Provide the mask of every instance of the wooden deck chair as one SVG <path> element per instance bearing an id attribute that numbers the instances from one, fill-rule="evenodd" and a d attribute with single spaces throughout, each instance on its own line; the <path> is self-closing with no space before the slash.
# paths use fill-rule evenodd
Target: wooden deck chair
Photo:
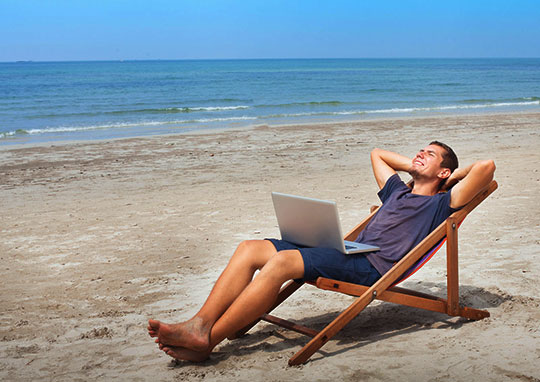
<path id="1" fill-rule="evenodd" d="M 440 225 L 397 263 L 371 287 L 323 278 L 318 278 L 312 285 L 322 289 L 344 293 L 350 295 L 357 296 L 354 302 L 320 332 L 268 314 L 278 306 L 300 287 L 303 283 L 295 281 L 291 281 L 282 287 L 275 303 L 266 314 L 229 338 L 237 338 L 243 335 L 261 320 L 267 321 L 312 337 L 310 341 L 289 360 L 289 365 L 297 365 L 305 362 L 319 349 L 375 299 L 447 314 L 451 316 L 459 316 L 473 320 L 477 320 L 489 317 L 489 311 L 459 306 L 458 255 L 458 238 L 457 233 L 459 225 L 468 214 L 497 188 L 497 181 L 493 181 L 460 210 L 454 213 Z M 427 262 L 442 245 L 447 240 L 447 299 L 394 286 L 411 275 Z M 373 212 L 345 236 L 345 240 L 354 240 L 367 224 L 377 211 Z"/>

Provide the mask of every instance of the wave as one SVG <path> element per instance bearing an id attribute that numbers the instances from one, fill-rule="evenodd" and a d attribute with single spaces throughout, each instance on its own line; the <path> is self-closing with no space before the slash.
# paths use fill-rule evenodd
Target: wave
<path id="1" fill-rule="evenodd" d="M 243 105 L 221 106 L 199 106 L 155 108 L 149 108 L 118 110 L 99 112 L 59 113 L 41 114 L 26 116 L 27 119 L 57 118 L 70 117 L 95 117 L 107 115 L 121 116 L 143 114 L 147 115 L 203 113 L 223 112 L 240 110 L 274 108 L 283 109 L 303 107 L 346 106 L 352 106 L 362 104 L 362 102 L 346 102 L 333 100 L 331 101 L 319 101 L 297 102 L 278 104 L 264 104 L 252 106 Z M 301 114 L 278 114 L 278 116 L 326 115 L 329 113 L 336 113 L 336 115 L 343 115 L 371 113 L 387 113 L 420 111 L 441 110 L 448 110 L 466 108 L 477 108 L 519 105 L 536 104 L 540 101 L 540 97 L 533 96 L 509 99 L 502 102 L 494 99 L 467 99 L 458 101 L 459 105 L 442 106 L 431 108 L 416 108 L 394 109 L 351 111 L 320 112 L 314 111 L 313 113 Z M 273 117 L 267 115 L 260 117 L 266 119 Z"/>
<path id="2" fill-rule="evenodd" d="M 491 99 L 467 99 L 459 101 L 461 103 L 467 103 L 465 104 L 474 103 L 492 103 L 497 102 L 497 100 Z"/>
<path id="3" fill-rule="evenodd" d="M 475 109 L 497 107 L 527 106 L 540 105 L 540 100 L 534 100 L 536 101 L 518 102 L 504 102 L 469 105 L 448 105 L 429 107 L 394 108 L 369 110 L 355 110 L 345 111 L 323 112 L 285 114 L 276 114 L 258 117 L 262 119 L 271 118 L 303 117 L 304 116 L 326 116 L 353 115 L 376 114 L 410 113 L 419 112 L 429 112 L 434 111 Z"/>
<path id="4" fill-rule="evenodd" d="M 31 115 L 26 117 L 28 119 L 54 118 L 71 117 L 94 117 L 102 115 L 113 115 L 118 116 L 136 114 L 177 114 L 203 112 L 215 112 L 241 110 L 251 109 L 248 105 L 233 105 L 231 106 L 195 106 L 155 108 L 148 108 L 104 111 L 69 113 L 55 113 Z M 346 103 L 339 101 L 312 101 L 308 102 L 298 102 L 279 104 L 267 104 L 253 106 L 255 108 L 289 108 L 305 106 L 336 106 L 343 105 Z"/>
<path id="5" fill-rule="evenodd" d="M 190 124 L 220 122 L 251 120 L 255 120 L 259 117 L 242 116 L 237 117 L 215 118 L 207 118 L 188 120 L 160 121 L 148 121 L 128 123 L 118 123 L 84 126 L 68 126 L 50 127 L 31 129 L 18 129 L 14 131 L 2 132 L 0 134 L 0 138 L 5 138 L 23 135 L 33 135 L 53 133 L 70 133 L 97 130 L 121 128 L 143 127 Z"/>
<path id="6" fill-rule="evenodd" d="M 172 123 L 203 123 L 218 122 L 239 120 L 254 120 L 259 119 L 259 117 L 241 116 L 242 117 L 238 117 L 216 118 L 211 118 L 201 119 L 189 120 L 181 121 L 169 122 Z"/>
<path id="7" fill-rule="evenodd" d="M 339 101 L 309 101 L 307 102 L 296 102 L 280 104 L 264 104 L 253 106 L 256 108 L 285 108 L 289 107 L 308 106 L 337 106 L 346 104 L 345 102 Z"/>
<path id="8" fill-rule="evenodd" d="M 187 104 L 195 104 L 208 103 L 212 104 L 231 103 L 239 103 L 243 104 L 248 103 L 252 103 L 254 99 L 242 98 L 210 98 L 206 99 L 183 99 L 182 101 L 178 101 L 178 103 Z"/>
<path id="9" fill-rule="evenodd" d="M 174 108 L 168 108 L 171 109 L 178 109 L 182 111 L 183 112 L 206 111 L 218 111 L 235 110 L 249 109 L 249 106 L 240 105 L 238 106 L 227 106 L 205 107 L 196 107 Z"/>
<path id="10" fill-rule="evenodd" d="M 423 112 L 435 111 L 454 110 L 479 109 L 482 108 L 505 107 L 519 106 L 523 106 L 540 105 L 540 100 L 536 101 L 522 102 L 507 102 L 491 103 L 468 105 L 452 105 L 429 107 L 396 108 L 376 110 L 368 110 L 361 112 L 367 114 L 374 113 L 372 114 L 391 113 L 400 113 Z M 343 112 L 344 114 L 348 114 L 350 112 Z M 352 112 L 350 113 L 354 114 L 357 112 Z"/>
<path id="11" fill-rule="evenodd" d="M 96 112 L 63 113 L 57 113 L 43 114 L 27 116 L 26 118 L 31 119 L 67 117 L 90 117 L 104 115 L 119 115 L 142 114 L 171 114 L 180 113 L 203 112 L 225 111 L 249 109 L 249 106 L 241 105 L 234 106 L 217 106 L 195 107 L 179 107 L 157 108 L 152 108 L 119 110 Z"/>
<path id="12" fill-rule="evenodd" d="M 121 110 L 109 112 L 105 112 L 102 114 L 116 114 L 114 115 L 123 114 L 141 113 L 146 114 L 161 114 L 180 113 L 184 113 L 214 111 L 221 111 L 238 110 L 249 109 L 249 106 L 241 105 L 237 105 L 235 106 L 212 106 L 190 107 L 179 107 L 157 108 L 151 108 L 131 110 Z"/>
<path id="13" fill-rule="evenodd" d="M 19 129 L 12 131 L 0 132 L 0 139 L 26 135 L 33 135 L 53 133 L 70 133 L 104 129 L 127 128 L 131 128 L 136 127 L 141 128 L 155 126 L 163 126 L 170 125 L 174 127 L 185 125 L 204 124 L 209 124 L 219 122 L 248 121 L 287 118 L 312 117 L 323 116 L 338 116 L 376 114 L 403 114 L 421 112 L 432 112 L 452 110 L 483 109 L 488 108 L 533 106 L 540 105 L 540 97 L 521 97 L 519 102 L 510 102 L 476 103 L 484 100 L 463 100 L 469 102 L 464 104 L 446 105 L 427 107 L 393 108 L 366 110 L 320 111 L 293 113 L 287 113 L 253 116 L 220 117 L 212 118 L 198 118 L 186 120 L 126 122 L 84 126 L 69 126 L 49 127 L 30 129 Z"/>
<path id="14" fill-rule="evenodd" d="M 25 135 L 29 133 L 26 130 L 22 129 L 18 129 L 14 131 L 2 132 L 0 134 L 0 138 L 6 138 L 18 135 Z"/>
<path id="15" fill-rule="evenodd" d="M 515 102 L 540 101 L 540 97 L 532 96 L 530 97 L 521 97 L 506 99 L 481 99 L 483 98 L 477 99 L 466 99 L 458 102 L 463 103 L 468 103 L 466 104 L 473 103 L 471 104 L 480 103 L 498 104 L 502 103 Z"/>

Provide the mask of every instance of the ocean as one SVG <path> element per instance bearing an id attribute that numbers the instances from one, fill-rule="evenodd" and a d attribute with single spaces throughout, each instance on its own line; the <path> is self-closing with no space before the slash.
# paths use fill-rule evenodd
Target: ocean
<path id="1" fill-rule="evenodd" d="M 0 145 L 82 140 L 91 140 L 181 133 L 195 130 L 238 127 L 250 125 L 268 125 L 361 120 L 380 117 L 446 115 L 466 113 L 484 113 L 540 110 L 540 59 L 269 59 L 261 60 L 96 61 L 84 62 L 30 62 L 0 63 Z"/>

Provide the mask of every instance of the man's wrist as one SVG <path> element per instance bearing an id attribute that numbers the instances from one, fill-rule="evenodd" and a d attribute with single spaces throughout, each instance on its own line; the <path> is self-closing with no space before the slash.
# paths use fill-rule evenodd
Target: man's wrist
<path id="1" fill-rule="evenodd" d="M 474 164 L 472 164 L 464 168 L 457 168 L 454 172 L 456 180 L 459 181 L 465 178 L 467 175 L 471 170 Z"/>
<path id="2" fill-rule="evenodd" d="M 458 169 L 455 169 L 450 178 L 454 179 L 455 181 L 459 181 L 463 179 L 467 174 L 467 172 L 465 169 L 461 168 L 456 168 Z"/>

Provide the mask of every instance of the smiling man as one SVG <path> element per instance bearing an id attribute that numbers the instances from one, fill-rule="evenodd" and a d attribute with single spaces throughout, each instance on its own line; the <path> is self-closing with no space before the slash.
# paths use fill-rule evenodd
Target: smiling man
<path id="1" fill-rule="evenodd" d="M 380 190 L 378 194 L 383 204 L 375 216 L 361 233 L 356 241 L 379 246 L 381 251 L 364 254 L 346 255 L 334 249 L 324 248 L 306 248 L 281 240 L 272 239 L 243 241 L 238 247 L 199 312 L 191 319 L 182 323 L 168 324 L 155 320 L 149 320 L 148 331 L 162 350 L 173 358 L 192 361 L 206 360 L 216 345 L 252 322 L 266 312 L 275 301 L 282 284 L 291 279 L 302 279 L 313 282 L 318 276 L 367 285 L 372 285 L 409 251 L 450 215 L 468 202 L 492 180 L 495 169 L 493 160 L 478 161 L 462 169 L 458 168 L 458 160 L 452 149 L 441 142 L 434 141 L 411 158 L 389 151 L 374 148 L 371 154 L 372 168 Z M 408 186 L 399 178 L 398 171 L 408 172 L 413 178 Z M 256 270 L 261 271 L 254 277 Z"/>
<path id="2" fill-rule="evenodd" d="M 366 255 L 367 259 L 382 274 L 386 273 L 389 269 L 451 214 L 469 201 L 492 180 L 495 169 L 494 161 L 479 161 L 463 169 L 458 169 L 458 159 L 453 150 L 443 142 L 433 141 L 426 147 L 420 150 L 413 159 L 386 150 L 374 149 L 371 154 L 372 166 L 376 180 L 380 188 L 379 196 L 383 204 L 368 226 L 362 231 L 357 240 L 367 244 L 377 243 L 381 250 Z M 407 185 L 397 176 L 397 171 L 407 171 L 413 180 Z"/>

